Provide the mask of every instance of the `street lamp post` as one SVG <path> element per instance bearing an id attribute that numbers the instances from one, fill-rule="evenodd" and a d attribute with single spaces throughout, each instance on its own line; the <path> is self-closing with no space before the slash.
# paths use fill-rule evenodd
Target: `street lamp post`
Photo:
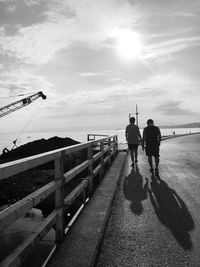
<path id="1" fill-rule="evenodd" d="M 136 119 L 136 123 L 137 127 L 139 123 L 139 118 L 138 114 L 139 116 L 138 107 L 136 103 L 136 113 L 135 111 Z M 131 117 L 131 113 L 129 113 L 129 121 Z M 132 114 L 133 114 L 133 113 L 132 112 Z"/>
<path id="2" fill-rule="evenodd" d="M 136 114 L 135 112 L 136 118 L 136 124 L 138 127 L 139 121 L 138 116 L 139 114 L 137 104 L 136 105 Z"/>

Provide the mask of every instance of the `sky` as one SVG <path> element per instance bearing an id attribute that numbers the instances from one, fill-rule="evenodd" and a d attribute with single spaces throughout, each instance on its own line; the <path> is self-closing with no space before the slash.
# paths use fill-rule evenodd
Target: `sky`
<path id="1" fill-rule="evenodd" d="M 137 103 L 139 112 L 139 126 L 144 127 L 148 118 L 152 118 L 156 125 L 173 125 L 200 121 L 200 74 L 199 70 L 200 54 L 200 0 L 194 0 L 83 0 L 0 0 L 0 107 L 22 98 L 19 94 L 30 94 L 41 91 L 48 96 L 46 100 L 39 99 L 30 105 L 1 118 L 1 124 L 0 131 L 9 132 L 16 131 L 27 126 L 29 131 L 69 131 L 119 129 L 123 129 L 128 122 L 129 113 L 134 115 Z"/>

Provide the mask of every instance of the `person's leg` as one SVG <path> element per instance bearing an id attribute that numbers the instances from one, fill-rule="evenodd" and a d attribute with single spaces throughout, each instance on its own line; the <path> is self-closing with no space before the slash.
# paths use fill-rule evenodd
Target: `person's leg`
<path id="1" fill-rule="evenodd" d="M 156 169 L 155 167 L 155 172 L 158 176 L 159 172 L 158 168 L 159 164 L 159 147 L 158 145 L 155 155 L 155 163 Z"/>
<path id="2" fill-rule="evenodd" d="M 135 159 L 135 163 L 139 162 L 138 161 L 137 158 L 138 160 L 138 151 L 136 150 L 134 150 Z"/>
<path id="3" fill-rule="evenodd" d="M 159 164 L 159 157 L 155 157 L 155 166 L 156 164 L 155 173 L 158 177 L 159 176 L 159 172 L 158 168 Z"/>
<path id="4" fill-rule="evenodd" d="M 133 146 L 134 153 L 135 159 L 135 163 L 139 162 L 138 161 L 138 145 L 136 144 L 134 145 Z"/>
<path id="5" fill-rule="evenodd" d="M 153 171 L 153 165 L 152 160 L 152 156 L 148 156 L 148 160 L 150 167 L 150 171 Z"/>
<path id="6" fill-rule="evenodd" d="M 130 149 L 130 153 L 133 166 L 134 164 L 134 150 L 132 149 Z"/>
<path id="7" fill-rule="evenodd" d="M 159 163 L 159 157 L 155 157 L 155 163 L 156 169 L 158 169 Z"/>

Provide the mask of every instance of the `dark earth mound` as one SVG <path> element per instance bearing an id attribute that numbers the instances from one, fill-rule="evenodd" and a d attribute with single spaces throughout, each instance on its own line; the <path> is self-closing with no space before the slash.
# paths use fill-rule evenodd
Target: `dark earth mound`
<path id="1" fill-rule="evenodd" d="M 10 205 L 23 198 L 29 194 L 43 186 L 54 179 L 54 163 L 50 162 L 37 168 L 32 169 L 6 179 L 0 180 L 0 207 L 4 205 Z M 38 140 L 28 143 L 8 152 L 1 155 L 0 158 L 0 164 L 7 162 L 38 154 L 53 150 L 60 148 L 78 144 L 78 142 L 69 138 L 60 138 L 56 136 L 46 140 L 42 139 Z M 67 171 L 75 166 L 79 164 L 85 159 L 86 155 L 86 151 L 80 151 L 67 156 L 64 168 L 64 171 Z"/>
<path id="2" fill-rule="evenodd" d="M 54 180 L 54 163 L 53 161 L 13 176 L 6 179 L 0 180 L 0 210 L 1 210 L 10 205 L 11 205 L 27 196 L 53 180 Z M 53 150 L 78 144 L 80 142 L 67 138 L 60 138 L 56 136 L 47 140 L 43 139 L 28 143 L 8 152 L 4 153 L 0 156 L 0 164 L 19 159 Z M 64 173 L 72 169 L 83 162 L 87 160 L 87 155 L 88 153 L 87 148 L 80 151 L 75 152 L 69 155 L 65 156 L 64 165 Z M 41 210 L 44 216 L 45 217 L 49 215 L 55 207 L 55 196 L 54 193 L 45 199 L 35 207 Z M 64 192 L 65 198 L 79 184 L 80 184 L 83 178 L 87 177 L 88 171 L 86 168 L 69 182 L 64 187 Z M 66 209 L 65 223 L 69 222 L 73 216 L 83 203 L 83 195 L 81 194 L 73 203 L 67 211 Z M 98 174 L 96 178 L 93 182 L 94 191 L 100 181 Z M 100 159 L 93 163 L 93 169 L 99 164 Z M 89 195 L 88 188 L 86 190 L 86 195 Z M 95 149 L 92 153 L 99 153 Z"/>
<path id="3" fill-rule="evenodd" d="M 46 152 L 64 147 L 73 146 L 71 145 L 79 144 L 79 142 L 74 140 L 70 138 L 61 138 L 56 136 L 49 139 L 42 139 L 31 142 L 28 143 L 0 155 L 0 164 L 11 161 L 31 156 Z"/>

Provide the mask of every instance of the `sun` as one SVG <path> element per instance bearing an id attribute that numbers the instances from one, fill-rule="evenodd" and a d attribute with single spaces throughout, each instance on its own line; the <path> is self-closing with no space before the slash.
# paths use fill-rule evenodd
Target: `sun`
<path id="1" fill-rule="evenodd" d="M 129 59 L 139 58 L 141 56 L 142 50 L 142 46 L 139 34 L 130 30 L 126 29 L 115 28 L 112 32 L 113 37 L 115 37 L 117 41 L 117 43 L 116 47 L 119 52 L 124 58 Z"/>

